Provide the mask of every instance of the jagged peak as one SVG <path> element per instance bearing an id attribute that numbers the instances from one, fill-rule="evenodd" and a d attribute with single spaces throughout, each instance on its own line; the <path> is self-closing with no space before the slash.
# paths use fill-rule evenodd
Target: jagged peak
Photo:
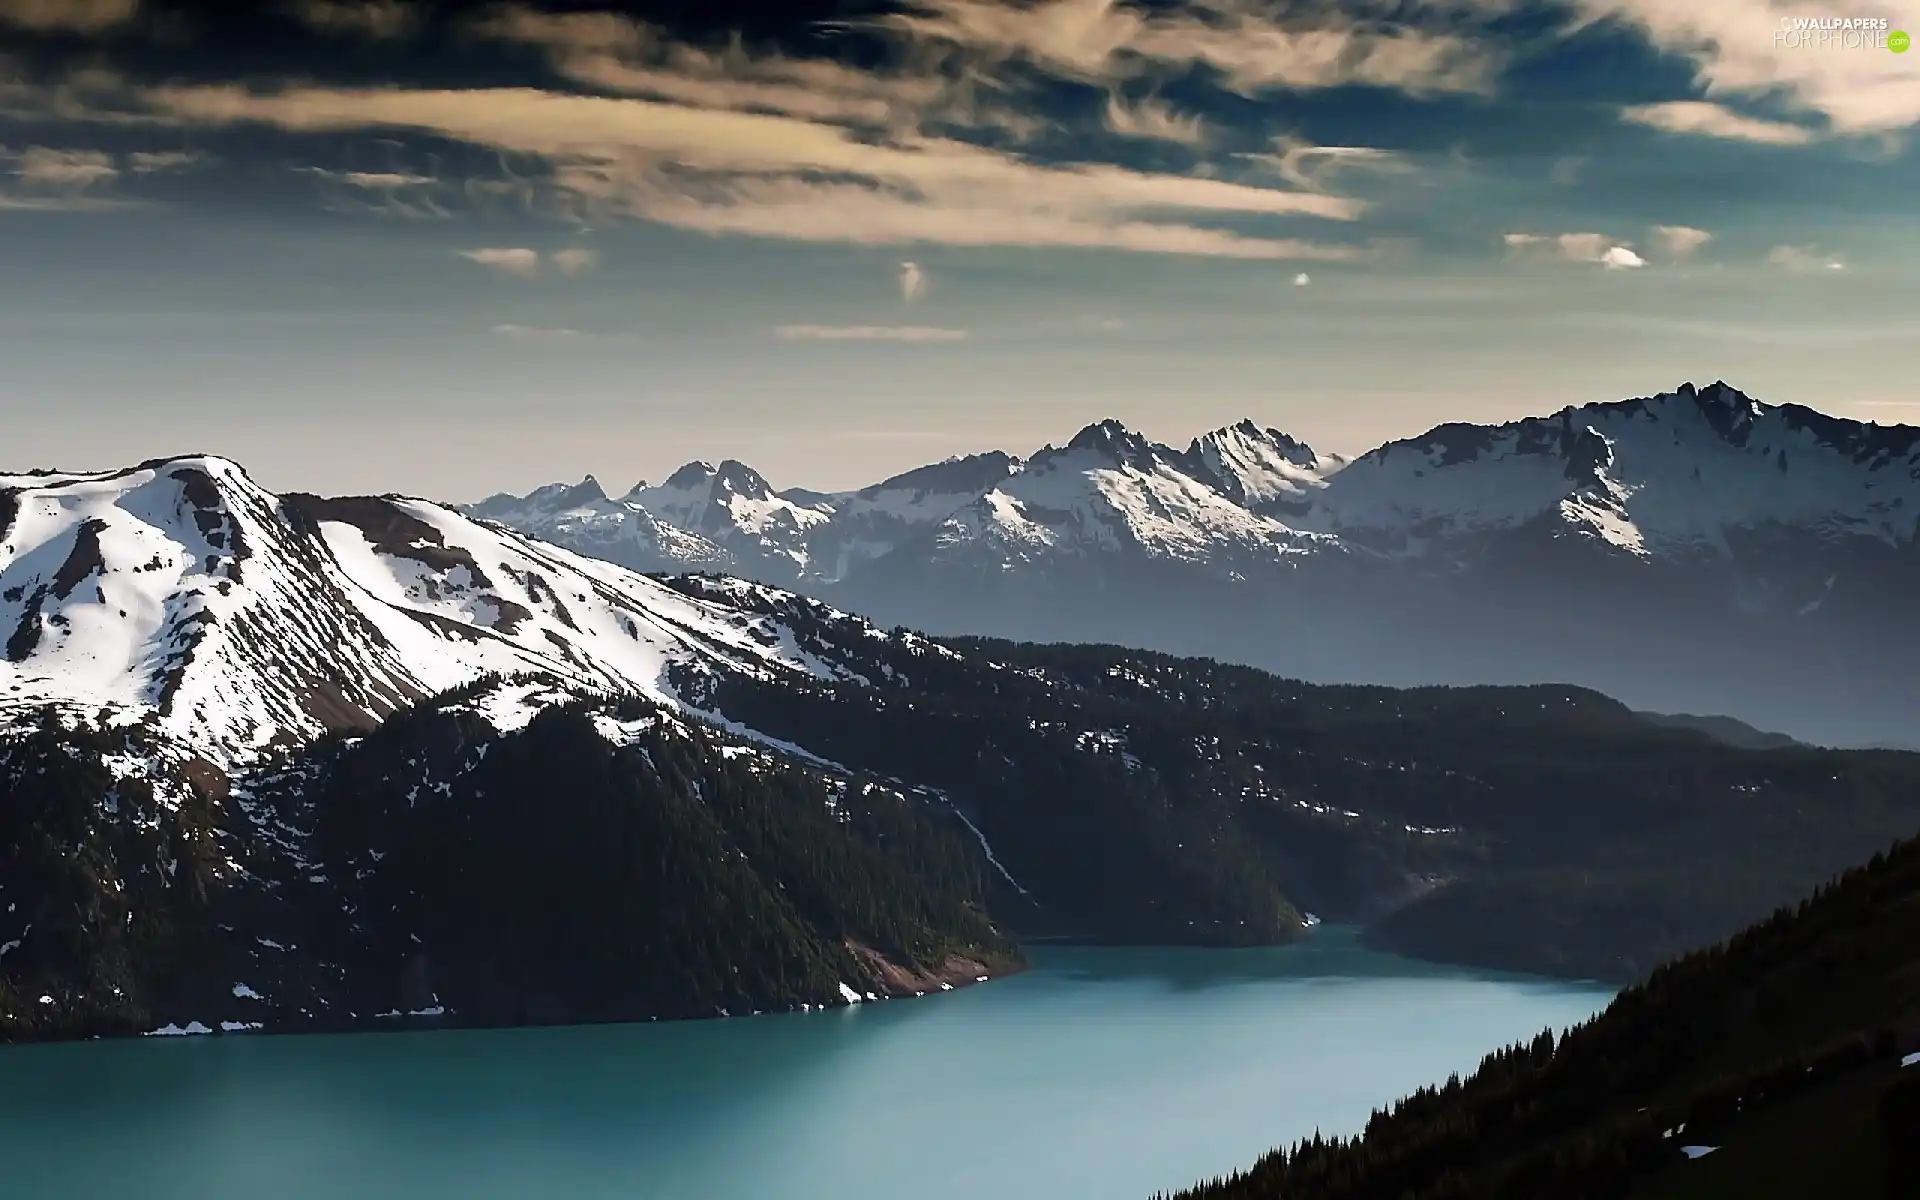
<path id="1" fill-rule="evenodd" d="M 547 508 L 570 508 L 607 500 L 606 494 L 593 474 L 587 474 L 578 484 L 552 483 L 536 489 L 525 497 L 527 504 Z"/>
<path id="2" fill-rule="evenodd" d="M 1017 472 L 1022 464 L 1020 458 L 1002 451 L 996 450 L 976 454 L 951 456 L 945 460 L 900 473 L 862 490 L 861 494 L 870 496 L 889 491 L 914 491 L 956 493 L 982 491 Z"/>
<path id="3" fill-rule="evenodd" d="M 688 490 L 705 485 L 716 474 L 716 466 L 703 460 L 694 460 L 683 465 L 671 474 L 661 486 L 675 489 Z M 643 480 L 634 490 L 639 490 L 647 486 Z"/>
<path id="4" fill-rule="evenodd" d="M 1141 470 L 1152 470 L 1167 459 L 1179 459 L 1181 455 L 1151 441 L 1144 435 L 1128 427 L 1118 420 L 1109 418 L 1084 427 L 1068 443 L 1064 450 L 1055 453 L 1068 454 L 1076 452 L 1096 454 L 1117 466 L 1128 466 Z"/>
<path id="5" fill-rule="evenodd" d="M 772 496 L 773 490 L 769 481 L 751 466 L 734 459 L 727 459 L 722 461 L 712 474 L 712 480 L 716 490 L 724 490 L 754 499 L 765 499 Z"/>
<path id="6" fill-rule="evenodd" d="M 1262 426 L 1248 416 L 1230 425 L 1209 431 L 1194 439 L 1189 448 L 1189 454 L 1200 454 L 1213 447 L 1218 447 L 1230 442 L 1255 443 L 1273 448 L 1282 458 L 1298 466 L 1309 467 L 1319 463 L 1319 455 L 1310 445 L 1280 430 Z"/>

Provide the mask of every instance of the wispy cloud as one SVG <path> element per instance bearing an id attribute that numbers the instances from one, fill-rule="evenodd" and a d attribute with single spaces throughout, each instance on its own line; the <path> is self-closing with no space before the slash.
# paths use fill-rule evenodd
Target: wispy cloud
<path id="1" fill-rule="evenodd" d="M 127 169 L 136 175 L 149 175 L 187 169 L 205 164 L 208 160 L 207 155 L 194 151 L 156 151 L 152 152 L 134 151 L 126 156 Z"/>
<path id="2" fill-rule="evenodd" d="M 538 273 L 541 259 L 537 250 L 521 247 L 490 247 L 464 250 L 459 252 L 461 256 L 473 262 L 503 274 L 530 278 Z"/>
<path id="3" fill-rule="evenodd" d="M 1198 148 L 1210 143 L 1210 132 L 1204 121 L 1196 114 L 1179 112 L 1163 99 L 1152 96 L 1129 102 L 1120 92 L 1109 92 L 1104 111 L 1104 125 L 1108 131 L 1124 137 L 1162 141 Z"/>
<path id="4" fill-rule="evenodd" d="M 459 251 L 460 256 L 505 275 L 527 278 L 539 275 L 544 262 L 564 276 L 579 276 L 593 271 L 599 264 L 599 253 L 590 247 L 568 247 L 543 256 L 537 249 L 524 247 L 486 247 Z"/>
<path id="5" fill-rule="evenodd" d="M 1693 61 L 1698 83 L 1709 97 L 1784 97 L 1794 108 L 1823 117 L 1837 133 L 1870 133 L 1906 128 L 1920 121 L 1920 76 L 1907 56 L 1862 47 L 1850 49 L 1781 35 L 1783 19 L 1838 16 L 1887 18 L 1890 29 L 1907 28 L 1912 6 L 1903 12 L 1895 0 L 1853 0 L 1837 11 L 1801 0 L 1573 0 L 1589 20 L 1611 21 L 1640 30 L 1655 47 Z M 1762 127 L 1751 140 L 1798 145 L 1790 134 L 1771 135 Z M 1737 137 L 1748 135 L 1705 127 L 1686 131 Z M 1748 128 L 1733 123 L 1719 128 Z"/>
<path id="6" fill-rule="evenodd" d="M 1294 187 L 1311 192 L 1323 192 L 1332 187 L 1337 174 L 1350 168 L 1360 168 L 1389 173 L 1399 173 L 1412 169 L 1404 158 L 1388 150 L 1364 146 L 1318 145 L 1294 135 L 1288 134 L 1273 138 L 1273 152 L 1241 155 L 1244 160 L 1267 169 Z"/>
<path id="7" fill-rule="evenodd" d="M 930 115 L 965 116 L 966 82 L 928 69 L 863 70 L 826 59 L 803 59 L 772 51 L 753 51 L 737 41 L 716 50 L 678 42 L 660 27 L 614 12 L 550 12 L 508 3 L 489 9 L 467 25 L 470 36 L 531 47 L 544 53 L 555 70 L 574 82 L 598 90 L 721 111 L 760 112 L 815 121 L 863 123 L 880 127 L 908 126 Z"/>
<path id="8" fill-rule="evenodd" d="M 776 337 L 786 340 L 932 342 L 954 342 L 968 339 L 966 330 L 921 326 L 846 326 L 786 325 L 775 328 Z"/>
<path id="9" fill-rule="evenodd" d="M 526 341 L 568 342 L 581 339 L 584 335 L 580 330 L 562 327 L 537 327 L 508 323 L 492 325 L 490 332 L 494 336 Z"/>
<path id="10" fill-rule="evenodd" d="M 330 205 L 339 209 L 369 211 L 380 215 L 407 218 L 446 218 L 452 215 L 436 194 L 444 189 L 442 182 L 434 177 L 401 170 L 374 171 L 340 170 L 309 166 L 298 169 L 321 181 L 327 191 Z"/>
<path id="11" fill-rule="evenodd" d="M 629 215 L 702 232 L 855 244 L 1102 247 L 1144 252 L 1266 259 L 1334 259 L 1354 256 L 1352 247 L 1246 234 L 1187 223 L 1180 215 L 1306 216 L 1335 221 L 1357 220 L 1366 206 L 1348 197 L 1124 168 L 1112 164 L 1042 165 L 1011 153 L 947 138 L 915 134 L 878 141 L 835 126 L 766 114 L 708 110 L 651 101 L 515 89 L 429 90 L 293 87 L 267 94 L 231 85 L 147 89 L 136 100 L 167 119 L 194 127 L 256 123 L 304 133 L 408 128 L 547 163 L 544 181 L 596 216 Z"/>
<path id="12" fill-rule="evenodd" d="M 1205 67 L 1226 88 L 1246 96 L 1273 89 L 1309 90 L 1354 85 L 1393 88 L 1414 94 L 1487 92 L 1503 58 L 1495 44 L 1448 28 L 1373 20 L 1366 14 L 1323 6 L 1293 6 L 1279 13 L 1258 0 L 1197 0 L 1179 10 L 1146 10 L 1107 0 L 1043 0 L 1017 5 L 994 0 L 913 0 L 905 12 L 877 19 L 876 24 L 921 45 L 945 46 L 965 56 L 977 70 L 1016 61 L 1065 79 L 1105 84 Z"/>
<path id="13" fill-rule="evenodd" d="M 1698 135 L 1784 146 L 1805 144 L 1814 140 L 1815 132 L 1803 126 L 1742 115 L 1718 103 L 1688 100 L 1630 106 L 1622 110 L 1622 118 L 1630 122 L 1673 133 Z"/>
<path id="14" fill-rule="evenodd" d="M 101 151 L 32 147 L 14 156 L 13 172 L 27 187 L 81 190 L 113 182 L 121 173 L 109 155 Z"/>
<path id="15" fill-rule="evenodd" d="M 37 146 L 15 151 L 0 146 L 0 161 L 10 182 L 0 185 L 0 211 L 75 212 L 106 212 L 141 207 L 141 201 L 118 194 L 114 186 L 123 174 L 112 155 L 96 150 Z"/>
<path id="16" fill-rule="evenodd" d="M 421 10 L 403 0 L 291 0 L 280 8 L 282 12 L 311 29 L 325 34 L 363 37 L 376 40 L 396 40 L 410 36 L 418 30 L 422 21 Z"/>
<path id="17" fill-rule="evenodd" d="M 553 252 L 549 258 L 554 267 L 565 275 L 574 276 L 590 272 L 598 266 L 599 260 L 598 251 L 588 247 L 570 247 Z"/>
<path id="18" fill-rule="evenodd" d="M 915 302 L 924 295 L 927 287 L 927 277 L 923 268 L 917 262 L 907 261 L 899 264 L 897 275 L 897 280 L 903 300 L 908 303 Z"/>
<path id="19" fill-rule="evenodd" d="M 1714 236 L 1708 231 L 1692 227 L 1679 225 L 1655 225 L 1649 229 L 1655 244 L 1666 257 L 1677 260 L 1690 257 Z"/>
<path id="20" fill-rule="evenodd" d="M 1845 264 L 1840 256 L 1826 253 L 1811 245 L 1779 245 L 1772 248 L 1767 257 L 1769 264 L 1794 272 L 1807 273 L 1844 270 Z"/>
<path id="21" fill-rule="evenodd" d="M 0 24 L 37 33 L 99 34 L 134 22 L 141 14 L 141 0 L 0 0 Z"/>

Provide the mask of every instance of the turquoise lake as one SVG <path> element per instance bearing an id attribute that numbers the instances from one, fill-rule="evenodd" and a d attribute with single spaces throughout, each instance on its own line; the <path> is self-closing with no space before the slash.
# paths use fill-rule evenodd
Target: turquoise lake
<path id="1" fill-rule="evenodd" d="M 1302 946 L 1246 951 L 1035 948 L 1031 972 L 950 994 L 809 1014 L 671 1024 L 295 1037 L 160 1038 L 0 1049 L 0 1171 L 7 1195 L 47 1200 L 576 1200 L 952 1200 L 1033 1195 L 1055 1200 L 1136 1200 L 1247 1164 L 1271 1146 L 1314 1132 L 1353 1133 L 1376 1106 L 1475 1065 L 1490 1048 L 1585 1019 L 1609 1001 L 1609 988 L 1432 966 L 1366 950 L 1348 930 L 1326 929 Z"/>

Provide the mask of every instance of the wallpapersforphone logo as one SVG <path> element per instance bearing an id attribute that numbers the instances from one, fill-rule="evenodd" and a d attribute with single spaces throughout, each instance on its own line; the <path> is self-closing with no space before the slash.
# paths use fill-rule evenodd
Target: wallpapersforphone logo
<path id="1" fill-rule="evenodd" d="M 1782 17 L 1773 33 L 1773 43 L 1777 48 L 1826 50 L 1839 49 L 1855 50 L 1868 49 L 1904 53 L 1910 48 L 1911 40 L 1908 32 L 1891 28 L 1891 20 L 1881 17 Z"/>

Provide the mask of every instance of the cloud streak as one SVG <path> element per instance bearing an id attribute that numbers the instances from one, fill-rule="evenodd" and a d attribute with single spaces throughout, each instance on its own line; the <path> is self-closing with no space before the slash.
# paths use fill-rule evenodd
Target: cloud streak
<path id="1" fill-rule="evenodd" d="M 914 0 L 905 12 L 879 18 L 875 24 L 918 45 L 946 47 L 987 71 L 1017 61 L 1068 80 L 1107 85 L 1148 76 L 1177 75 L 1197 67 L 1210 71 L 1225 89 L 1248 96 L 1271 90 L 1312 90 L 1354 85 L 1390 88 L 1414 94 L 1488 92 L 1502 59 L 1490 44 L 1450 30 L 1381 22 L 1327 6 L 1282 16 L 1254 0 L 1198 0 L 1180 10 L 1146 10 L 1108 0 L 1041 0 L 1013 5 L 996 0 Z"/>
<path id="2" fill-rule="evenodd" d="M 789 341 L 867 341 L 920 342 L 956 342 L 966 340 L 969 336 L 966 330 L 923 326 L 850 326 L 784 325 L 775 328 L 776 337 Z"/>
<path id="3" fill-rule="evenodd" d="M 141 15 L 141 0 L 0 0 L 0 25 L 36 33 L 101 34 L 132 23 Z"/>
<path id="4" fill-rule="evenodd" d="M 522 341 L 541 342 L 573 342 L 585 336 L 580 330 L 563 327 L 537 327 L 508 323 L 492 325 L 490 332 L 494 336 Z"/>
<path id="5" fill-rule="evenodd" d="M 299 134 L 408 129 L 545 162 L 547 183 L 594 217 L 629 215 L 700 232 L 852 244 L 1099 247 L 1145 252 L 1263 259 L 1353 257 L 1351 247 L 1245 234 L 1181 220 L 1183 213 L 1240 218 L 1302 216 L 1343 223 L 1358 219 L 1366 205 L 1345 197 L 1090 163 L 1064 166 L 1039 165 L 1013 153 L 947 138 L 912 133 L 878 141 L 839 127 L 770 114 L 708 110 L 645 100 L 518 89 L 291 88 L 261 93 L 234 85 L 149 88 L 134 97 L 158 119 L 197 128 L 260 124 Z"/>
<path id="6" fill-rule="evenodd" d="M 1815 132 L 1803 126 L 1742 115 L 1720 104 L 1703 101 L 1672 101 L 1627 107 L 1621 111 L 1623 120 L 1671 133 L 1697 135 L 1780 146 L 1804 145 L 1814 140 Z"/>
<path id="7" fill-rule="evenodd" d="M 541 257 L 537 250 L 521 247 L 489 247 L 459 251 L 460 255 L 470 261 L 505 275 L 524 277 L 531 277 L 539 273 Z"/>
<path id="8" fill-rule="evenodd" d="M 397 40 L 412 36 L 421 26 L 421 12 L 404 0 L 292 0 L 280 8 L 283 13 L 313 31 L 334 36 L 353 36 L 376 40 Z"/>
<path id="9" fill-rule="evenodd" d="M 1846 264 L 1840 256 L 1826 253 L 1811 245 L 1779 245 L 1772 248 L 1767 257 L 1768 264 L 1796 273 L 1820 273 L 1843 270 Z"/>

